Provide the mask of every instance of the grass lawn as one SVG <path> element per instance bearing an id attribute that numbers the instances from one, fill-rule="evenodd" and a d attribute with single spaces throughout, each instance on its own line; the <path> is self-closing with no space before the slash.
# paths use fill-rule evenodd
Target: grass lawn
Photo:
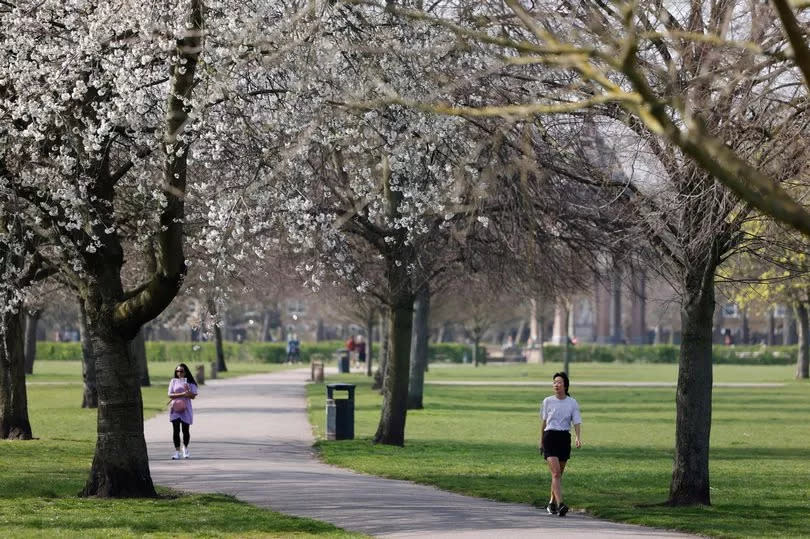
<path id="1" fill-rule="evenodd" d="M 553 373 L 562 369 L 562 363 L 531 364 L 519 363 L 483 365 L 476 368 L 469 365 L 451 364 L 443 364 L 431 365 L 426 379 L 431 381 L 460 380 L 475 381 L 482 380 L 548 382 L 550 388 L 550 380 Z M 677 380 L 677 365 L 661 364 L 575 363 L 570 363 L 570 371 L 571 383 L 601 381 L 666 382 L 674 384 Z M 773 383 L 791 381 L 795 373 L 795 365 L 781 366 L 759 366 L 717 365 L 714 369 L 714 383 Z"/>
<path id="2" fill-rule="evenodd" d="M 162 498 L 125 500 L 82 499 L 76 496 L 87 478 L 95 444 L 96 410 L 81 410 L 81 368 L 79 362 L 42 361 L 35 364 L 35 375 L 29 378 L 28 394 L 30 419 L 36 440 L 23 442 L 0 441 L 0 537 L 205 537 L 359 537 L 322 522 L 288 516 L 251 506 L 226 495 L 187 495 L 159 488 Z M 167 386 L 174 364 L 149 363 L 153 386 L 143 390 L 145 418 L 164 412 Z M 261 372 L 284 367 L 264 364 L 230 362 L 228 376 Z"/>
<path id="3" fill-rule="evenodd" d="M 807 515 L 810 510 L 810 470 L 808 455 L 810 432 L 805 423 L 810 406 L 810 384 L 794 382 L 785 367 L 717 367 L 714 381 L 740 382 L 757 380 L 787 383 L 781 388 L 715 388 L 710 462 L 713 506 L 706 508 L 670 508 L 655 505 L 667 500 L 674 444 L 675 388 L 576 387 L 577 380 L 674 381 L 674 368 L 656 365 L 572 364 L 572 393 L 582 408 L 584 448 L 574 451 L 564 479 L 566 501 L 574 508 L 608 519 L 721 537 L 810 536 Z M 355 441 L 317 442 L 324 461 L 371 474 L 412 480 L 471 495 L 542 506 L 549 498 L 549 474 L 536 449 L 539 426 L 538 411 L 540 400 L 551 393 L 550 377 L 561 365 L 548 364 L 541 367 L 431 367 L 427 380 L 474 379 L 517 380 L 528 378 L 548 380 L 548 387 L 449 386 L 429 385 L 425 387 L 425 409 L 408 413 L 405 448 L 372 445 L 370 441 L 379 420 L 380 395 L 370 389 L 370 381 L 363 375 L 340 375 L 328 380 L 357 383 Z M 325 388 L 320 384 L 309 386 L 311 420 L 319 435 L 323 436 Z"/>

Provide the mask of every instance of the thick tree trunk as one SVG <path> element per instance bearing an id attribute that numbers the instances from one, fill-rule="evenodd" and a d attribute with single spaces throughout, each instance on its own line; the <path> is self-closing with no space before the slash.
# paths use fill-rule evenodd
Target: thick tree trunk
<path id="1" fill-rule="evenodd" d="M 424 378 L 428 363 L 429 318 L 430 302 L 430 291 L 427 283 L 418 290 L 414 304 L 409 383 L 407 409 L 423 409 Z"/>
<path id="2" fill-rule="evenodd" d="M 25 324 L 24 367 L 24 371 L 26 375 L 33 374 L 33 368 L 36 357 L 36 352 L 37 338 L 36 340 L 38 322 L 41 316 L 42 310 L 38 309 L 26 310 Z"/>
<path id="3" fill-rule="evenodd" d="M 138 332 L 135 337 L 130 343 L 129 347 L 130 355 L 137 366 L 138 379 L 142 387 L 149 387 L 151 384 L 148 369 L 147 357 L 143 327 Z"/>
<path id="4" fill-rule="evenodd" d="M 0 439 L 21 440 L 32 440 L 32 431 L 28 415 L 24 365 L 25 361 L 23 332 L 24 316 L 21 309 L 16 313 L 3 313 L 0 330 Z"/>
<path id="5" fill-rule="evenodd" d="M 796 312 L 799 347 L 798 352 L 796 378 L 803 379 L 810 378 L 810 317 L 808 313 L 807 303 L 803 302 L 799 302 L 796 306 Z"/>
<path id="6" fill-rule="evenodd" d="M 89 478 L 82 492 L 81 496 L 117 497 L 155 497 L 156 493 L 150 475 L 146 445 L 143 430 L 143 406 L 137 367 L 130 356 L 128 340 L 111 327 L 109 314 L 102 309 L 85 306 L 87 317 L 87 330 L 89 342 L 96 358 L 95 367 L 97 378 L 98 410 L 97 437 L 95 453 Z"/>
<path id="7" fill-rule="evenodd" d="M 680 348 L 679 369 L 676 396 L 676 429 L 675 456 L 668 504 L 676 506 L 703 504 L 710 505 L 709 475 L 709 454 L 712 406 L 712 324 L 715 305 L 714 282 L 714 267 L 704 268 L 691 268 L 691 272 L 685 276 L 681 306 L 682 339 Z"/>
<path id="8" fill-rule="evenodd" d="M 87 317 L 83 301 L 79 298 L 80 314 L 80 322 L 82 353 L 82 367 L 83 389 L 82 408 L 98 408 L 98 399 L 96 383 L 96 357 L 93 351 L 93 346 L 87 328 Z"/>
<path id="9" fill-rule="evenodd" d="M 374 439 L 375 443 L 400 446 L 404 445 L 404 436 L 407 408 L 408 383 L 413 316 L 413 299 L 412 295 L 400 292 L 390 311 L 389 354 L 387 361 L 383 383 L 383 401 L 380 420 Z"/>
<path id="10" fill-rule="evenodd" d="M 475 368 L 479 365 L 478 353 L 479 347 L 479 343 L 480 341 L 478 337 L 475 337 L 473 341 L 472 354 L 472 360 Z"/>

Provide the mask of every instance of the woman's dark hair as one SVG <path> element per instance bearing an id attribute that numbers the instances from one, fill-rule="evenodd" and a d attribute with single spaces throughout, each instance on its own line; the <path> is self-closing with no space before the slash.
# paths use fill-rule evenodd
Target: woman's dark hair
<path id="1" fill-rule="evenodd" d="M 569 391 L 570 382 L 567 374 L 566 373 L 561 371 L 554 374 L 552 378 L 552 382 L 556 377 L 560 377 L 563 379 L 565 392 L 567 396 L 570 396 Z"/>
<path id="2" fill-rule="evenodd" d="M 178 366 L 184 369 L 185 376 L 189 384 L 197 385 L 196 381 L 187 365 L 184 363 L 179 363 L 175 368 L 174 378 L 178 378 L 176 370 Z"/>

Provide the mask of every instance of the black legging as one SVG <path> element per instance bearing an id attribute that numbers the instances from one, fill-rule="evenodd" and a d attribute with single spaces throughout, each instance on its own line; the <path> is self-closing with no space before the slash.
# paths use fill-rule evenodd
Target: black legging
<path id="1" fill-rule="evenodd" d="M 183 441 L 183 445 L 188 447 L 190 439 L 190 434 L 189 425 L 184 422 L 178 418 L 172 421 L 173 431 L 173 440 L 175 448 L 179 450 L 180 446 L 180 427 L 182 423 Z"/>

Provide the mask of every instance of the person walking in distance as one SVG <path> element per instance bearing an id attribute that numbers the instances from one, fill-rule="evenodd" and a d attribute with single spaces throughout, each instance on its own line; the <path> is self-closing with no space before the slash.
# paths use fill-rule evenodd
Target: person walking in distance
<path id="1" fill-rule="evenodd" d="M 180 432 L 182 427 L 183 439 L 182 458 L 190 458 L 188 447 L 190 439 L 190 426 L 193 422 L 193 412 L 191 400 L 197 397 L 198 389 L 195 379 L 186 364 L 180 363 L 175 369 L 174 376 L 171 380 L 168 389 L 169 405 L 169 419 L 173 428 L 173 441 L 175 449 L 172 459 L 177 460 L 181 458 L 181 447 Z"/>
<path id="2" fill-rule="evenodd" d="M 577 448 L 581 448 L 581 426 L 582 422 L 578 402 L 569 395 L 569 378 L 565 372 L 559 372 L 552 375 L 554 395 L 544 398 L 540 412 L 542 422 L 539 443 L 539 448 L 547 463 L 551 476 L 551 497 L 546 509 L 549 514 L 557 514 L 563 518 L 570 509 L 563 501 L 562 476 L 571 452 L 571 435 L 570 430 L 573 423 L 575 434 L 575 444 Z"/>

